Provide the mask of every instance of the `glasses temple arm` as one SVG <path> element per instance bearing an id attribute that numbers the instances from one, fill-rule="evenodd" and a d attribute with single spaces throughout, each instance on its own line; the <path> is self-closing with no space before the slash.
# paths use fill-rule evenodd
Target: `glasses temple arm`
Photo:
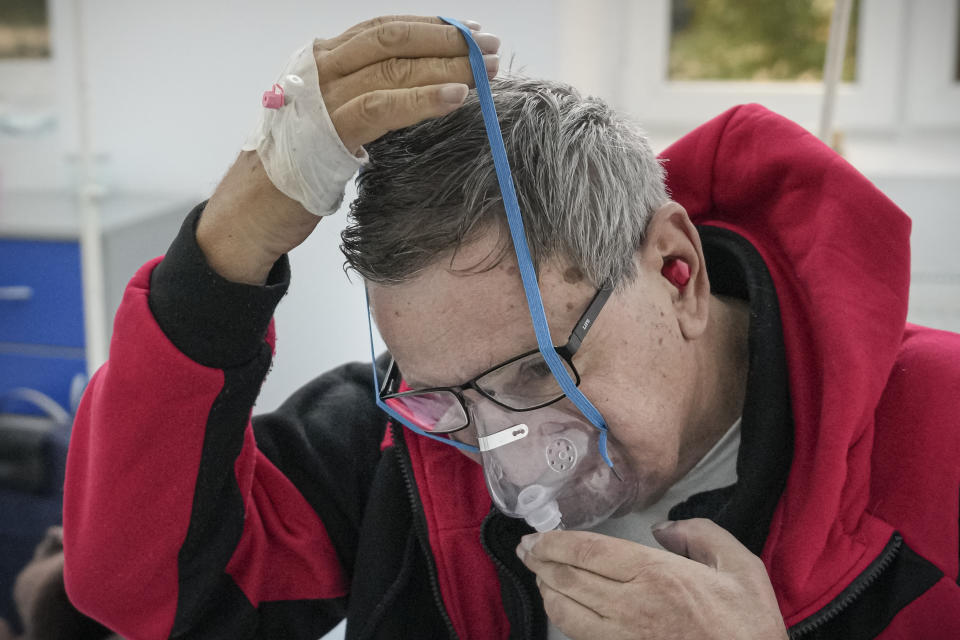
<path id="1" fill-rule="evenodd" d="M 378 397 L 381 397 L 389 392 L 389 388 L 391 381 L 391 375 L 396 365 L 395 360 L 391 357 L 389 364 L 386 370 L 378 392 Z"/>
<path id="2" fill-rule="evenodd" d="M 594 321 L 609 298 L 613 291 L 613 286 L 609 283 L 605 283 L 597 292 L 584 312 L 579 319 L 567 343 L 562 349 L 571 357 L 577 352 L 586 336 Z"/>

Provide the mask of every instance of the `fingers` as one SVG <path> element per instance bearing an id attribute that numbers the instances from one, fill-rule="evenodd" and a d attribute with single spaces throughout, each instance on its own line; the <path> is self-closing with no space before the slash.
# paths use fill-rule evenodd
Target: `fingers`
<path id="1" fill-rule="evenodd" d="M 391 15 L 373 18 L 357 24 L 338 36 L 325 41 L 326 48 L 332 48 L 348 41 L 360 32 L 392 22 L 417 22 L 431 24 L 447 24 L 437 16 Z M 480 25 L 474 21 L 470 20 L 460 20 L 460 22 L 472 30 L 477 31 L 480 29 Z"/>
<path id="2" fill-rule="evenodd" d="M 326 80 L 351 74 L 367 66 L 393 58 L 449 57 L 459 57 L 468 55 L 468 47 L 459 30 L 455 26 L 416 22 L 388 22 L 360 32 L 344 43 L 318 56 L 318 69 L 320 73 L 321 85 Z M 499 39 L 491 34 L 476 34 L 474 38 L 484 53 L 496 53 L 500 44 Z"/>
<path id="3" fill-rule="evenodd" d="M 525 563 L 530 559 L 542 562 L 550 562 L 568 565 L 596 574 L 610 580 L 621 582 L 628 582 L 632 580 L 649 565 L 675 561 L 675 556 L 661 550 L 648 547 L 632 542 L 595 533 L 582 531 L 554 531 L 525 536 L 521 545 L 526 545 Z"/>
<path id="4" fill-rule="evenodd" d="M 388 16 L 370 20 L 355 26 L 340 36 L 317 45 L 314 50 L 325 104 L 340 138 L 348 149 L 355 153 L 361 145 L 376 139 L 390 131 L 448 113 L 462 104 L 468 90 L 474 83 L 469 61 L 467 44 L 457 28 L 432 17 Z M 478 33 L 473 36 L 483 55 L 489 78 L 497 74 L 499 59 L 495 54 L 500 45 L 499 39 L 491 34 Z M 478 29 L 479 25 L 471 21 L 463 21 L 470 29 Z"/>
<path id="5" fill-rule="evenodd" d="M 462 104 L 469 90 L 466 84 L 453 84 L 425 86 L 406 89 L 380 90 L 366 93 L 349 101 L 331 114 L 331 119 L 343 143 L 352 153 L 356 153 L 360 146 L 376 139 L 393 130 L 408 126 L 429 118 L 445 115 Z"/>
<path id="6" fill-rule="evenodd" d="M 468 56 L 456 58 L 393 58 L 364 68 L 348 76 L 330 84 L 324 92 L 324 99 L 329 111 L 333 111 L 354 98 L 368 92 L 391 88 L 398 89 L 452 83 L 464 84 L 472 88 L 475 83 Z M 499 66 L 499 57 L 493 54 L 484 55 L 488 78 L 495 77 Z"/>
<path id="7" fill-rule="evenodd" d="M 546 593 L 545 588 L 556 592 L 601 616 L 606 616 L 610 614 L 608 606 L 618 600 L 618 596 L 622 591 L 623 583 L 571 565 L 542 560 L 532 553 L 523 553 L 520 558 L 528 568 L 535 573 L 542 593 Z M 522 546 L 518 552 L 522 552 Z"/>
<path id="8" fill-rule="evenodd" d="M 758 563 L 762 566 L 760 559 L 747 549 L 730 533 L 709 519 L 698 518 L 673 522 L 653 530 L 654 537 L 667 550 L 721 571 L 738 572 L 757 569 Z"/>
<path id="9" fill-rule="evenodd" d="M 595 611 L 546 584 L 538 581 L 545 611 L 552 623 L 562 631 L 564 635 L 574 640 L 609 636 L 603 633 L 605 619 Z"/>

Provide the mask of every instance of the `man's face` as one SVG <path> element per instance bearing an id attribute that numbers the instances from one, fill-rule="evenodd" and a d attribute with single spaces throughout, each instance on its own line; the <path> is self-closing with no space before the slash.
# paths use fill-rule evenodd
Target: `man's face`
<path id="1" fill-rule="evenodd" d="M 676 321 L 668 288 L 640 261 L 641 275 L 625 289 L 616 291 L 600 313 L 573 361 L 581 375 L 581 390 L 606 419 L 612 436 L 621 444 L 640 481 L 641 506 L 655 500 L 676 478 L 679 450 L 690 419 L 693 372 L 684 351 L 689 348 Z M 491 270 L 476 269 L 498 253 L 496 233 L 460 249 L 451 265 L 450 258 L 441 259 L 410 282 L 391 286 L 370 285 L 371 304 L 378 328 L 408 384 L 414 388 L 456 385 L 499 363 L 537 346 L 515 258 L 511 255 Z M 548 265 L 541 268 L 540 287 L 554 344 L 563 344 L 596 291 L 575 268 Z M 496 405 L 468 390 L 467 400 L 481 406 L 480 413 L 496 416 Z M 563 411 L 580 418 L 579 412 L 567 398 L 542 411 Z M 455 437 L 468 442 L 476 441 L 472 425 Z"/>

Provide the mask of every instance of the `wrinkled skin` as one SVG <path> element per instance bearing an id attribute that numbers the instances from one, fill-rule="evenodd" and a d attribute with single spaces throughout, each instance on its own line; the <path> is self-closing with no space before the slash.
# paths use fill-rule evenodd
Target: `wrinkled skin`
<path id="1" fill-rule="evenodd" d="M 653 533 L 666 551 L 588 532 L 551 532 L 526 536 L 516 551 L 527 567 L 535 573 L 550 621 L 573 640 L 694 639 L 747 639 L 780 640 L 788 637 L 778 610 L 776 599 L 762 562 L 726 531 L 705 518 L 672 523 Z"/>

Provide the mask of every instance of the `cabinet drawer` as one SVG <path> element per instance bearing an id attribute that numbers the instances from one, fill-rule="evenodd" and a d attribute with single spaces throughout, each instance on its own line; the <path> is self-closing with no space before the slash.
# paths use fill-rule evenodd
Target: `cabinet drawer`
<path id="1" fill-rule="evenodd" d="M 72 382 L 76 374 L 86 374 L 86 360 L 81 354 L 76 357 L 57 357 L 40 355 L 0 352 L 0 398 L 13 388 L 24 387 L 43 392 L 61 405 L 65 410 L 70 411 L 70 391 Z M 40 412 L 21 401 L 4 398 L 0 405 L 0 412 L 35 414 Z"/>
<path id="2" fill-rule="evenodd" d="M 84 333 L 79 245 L 75 242 L 40 241 L 3 239 L 0 243 L 0 342 L 38 344 L 75 347 L 84 347 Z"/>

